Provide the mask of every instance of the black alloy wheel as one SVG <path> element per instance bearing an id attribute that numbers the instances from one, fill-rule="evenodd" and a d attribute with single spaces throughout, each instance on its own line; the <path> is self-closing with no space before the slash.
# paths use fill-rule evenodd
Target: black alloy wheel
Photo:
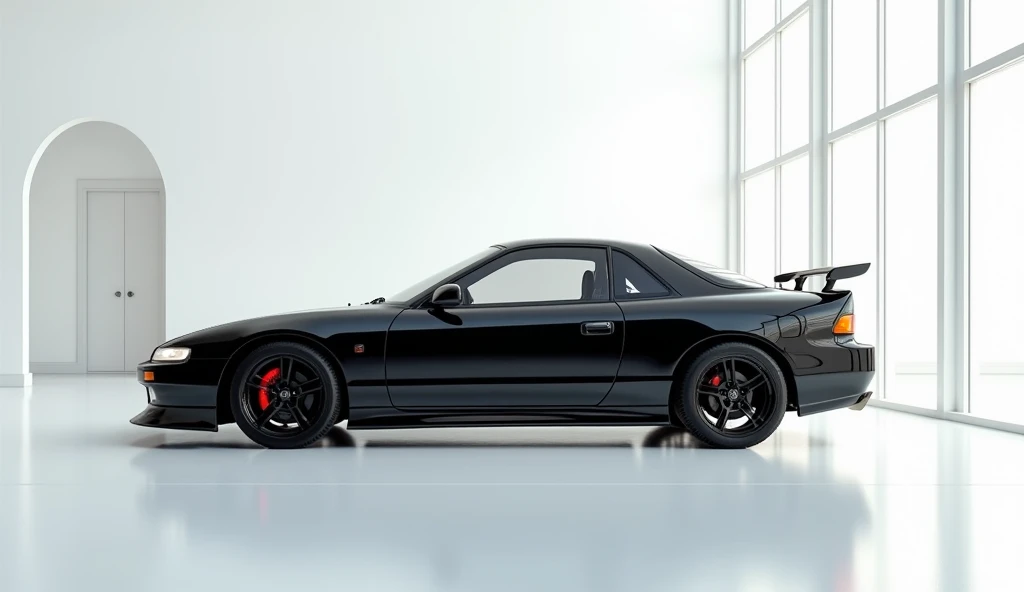
<path id="1" fill-rule="evenodd" d="M 307 446 L 321 439 L 337 421 L 341 410 L 338 381 L 332 366 L 319 352 L 305 345 L 294 343 L 272 343 L 258 348 L 248 355 L 240 365 L 233 380 L 231 405 L 238 425 L 247 436 L 257 443 L 270 448 L 295 448 Z"/>
<path id="2" fill-rule="evenodd" d="M 763 369 L 747 359 L 739 357 L 726 357 L 715 363 L 700 380 L 697 387 L 698 403 L 702 412 L 700 416 L 711 428 L 724 435 L 741 435 L 755 430 L 767 420 L 774 405 L 775 393 Z"/>
<path id="3" fill-rule="evenodd" d="M 729 343 L 714 347 L 703 353 L 693 364 L 674 396 L 673 405 L 677 416 L 696 437 L 712 446 L 732 448 L 744 448 L 759 443 L 773 433 L 783 418 L 786 407 L 786 382 L 781 370 L 776 362 L 759 348 L 743 343 Z"/>

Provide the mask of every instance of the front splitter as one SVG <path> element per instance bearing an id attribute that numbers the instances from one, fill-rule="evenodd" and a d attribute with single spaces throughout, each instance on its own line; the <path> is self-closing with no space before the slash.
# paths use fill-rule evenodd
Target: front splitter
<path id="1" fill-rule="evenodd" d="M 165 407 L 153 405 L 147 405 L 146 409 L 131 419 L 130 423 L 140 426 L 169 429 L 204 431 L 218 431 L 217 416 L 217 408 L 209 407 Z"/>

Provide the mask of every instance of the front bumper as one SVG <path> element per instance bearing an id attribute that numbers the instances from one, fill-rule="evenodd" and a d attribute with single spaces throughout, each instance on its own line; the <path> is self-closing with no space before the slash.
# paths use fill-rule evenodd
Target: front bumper
<path id="1" fill-rule="evenodd" d="M 146 389 L 148 406 L 129 421 L 136 425 L 172 429 L 214 431 L 218 430 L 217 399 L 219 378 L 226 360 L 189 360 L 182 363 L 166 363 L 144 362 L 137 367 L 137 379 Z M 145 372 L 153 372 L 155 378 L 150 381 L 143 380 Z"/>

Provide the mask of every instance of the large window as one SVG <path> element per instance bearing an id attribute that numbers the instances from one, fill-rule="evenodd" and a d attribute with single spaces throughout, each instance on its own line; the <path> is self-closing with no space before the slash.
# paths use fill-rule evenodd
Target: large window
<path id="1" fill-rule="evenodd" d="M 1024 3 L 1019 0 L 971 0 L 969 4 L 969 65 L 975 65 L 985 61 L 1024 42 L 1024 30 L 1021 25 L 1024 21 Z"/>
<path id="2" fill-rule="evenodd" d="M 776 4 L 775 0 L 746 0 L 744 19 L 745 40 L 744 47 L 748 47 L 769 31 L 776 22 Z"/>
<path id="3" fill-rule="evenodd" d="M 810 268 L 810 213 L 808 172 L 809 158 L 806 154 L 781 166 L 780 173 L 781 178 L 780 189 L 780 235 L 778 239 L 780 246 L 780 271 L 794 271 Z"/>
<path id="4" fill-rule="evenodd" d="M 884 104 L 889 105 L 936 84 L 938 68 L 938 0 L 895 0 L 885 2 L 885 38 L 884 51 L 885 57 Z"/>
<path id="5" fill-rule="evenodd" d="M 933 409 L 943 417 L 998 426 L 986 417 L 1024 425 L 1024 342 L 1007 322 L 1024 287 L 1017 263 L 1024 251 L 1024 199 L 1018 198 L 1019 140 L 1024 132 L 1024 2 L 1017 0 L 808 0 L 745 0 L 740 44 L 744 94 L 739 133 L 731 140 L 740 143 L 741 168 L 737 180 L 740 192 L 738 264 L 747 275 L 765 282 L 780 271 L 831 264 L 873 263 L 866 275 L 839 283 L 854 292 L 858 340 L 876 345 L 875 403 L 908 410 Z"/>
<path id="6" fill-rule="evenodd" d="M 743 105 L 744 173 L 742 177 L 743 243 L 741 266 L 747 276 L 769 285 L 777 273 L 807 268 L 810 261 L 810 194 L 809 177 L 810 105 L 810 16 L 806 3 L 793 0 L 746 0 L 743 70 Z"/>
<path id="7" fill-rule="evenodd" d="M 858 340 L 877 346 L 875 388 L 880 399 L 930 409 L 937 407 L 938 237 L 938 120 L 936 100 L 938 93 L 938 3 L 933 0 L 907 0 L 880 2 L 857 0 L 830 0 L 832 13 L 829 43 L 833 57 L 827 81 L 831 104 L 831 126 L 824 136 L 831 148 L 829 191 L 820 197 L 832 206 L 828 229 L 833 264 L 872 262 L 870 272 L 841 285 L 854 291 Z"/>
<path id="8" fill-rule="evenodd" d="M 835 142 L 832 146 L 832 205 L 831 238 L 832 261 L 837 265 L 844 265 L 867 262 L 872 264 L 866 274 L 843 282 L 843 287 L 853 291 L 855 312 L 857 317 L 856 336 L 860 342 L 878 344 L 877 274 L 878 270 L 877 243 L 877 139 L 875 125 L 865 129 Z"/>
<path id="9" fill-rule="evenodd" d="M 1024 286 L 1024 276 L 1019 272 L 1024 243 L 1020 222 L 1024 217 L 1024 201 L 1020 197 L 1020 151 L 1016 148 L 1024 134 L 1024 64 L 1019 61 L 1024 51 L 1024 3 L 1014 0 L 970 0 L 967 63 L 984 70 L 970 74 L 965 90 L 968 127 L 967 154 L 967 256 L 969 345 L 968 350 L 968 396 L 964 410 L 976 415 L 1024 425 L 1024 347 L 1012 320 Z"/>
<path id="10" fill-rule="evenodd" d="M 780 155 L 809 144 L 809 17 L 806 13 L 782 31 L 779 46 L 781 59 L 780 88 L 781 97 L 780 132 Z"/>
<path id="11" fill-rule="evenodd" d="M 1021 272 L 1024 255 L 1024 202 L 1020 188 L 1022 156 L 1017 146 L 1024 133 L 1024 64 L 1018 64 L 978 80 L 970 87 L 970 295 L 970 411 L 981 415 L 1024 423 L 1024 340 L 1014 316 L 1020 312 L 1024 291 L 1024 277 Z"/>
<path id="12" fill-rule="evenodd" d="M 775 257 L 776 231 L 775 206 L 775 170 L 770 170 L 744 181 L 744 210 L 743 214 L 744 226 L 744 271 L 745 275 L 766 285 L 771 285 L 776 272 Z"/>
<path id="13" fill-rule="evenodd" d="M 938 277 L 937 158 L 938 150 L 936 101 L 932 100 L 885 121 L 884 251 L 885 295 L 885 343 L 886 399 L 934 409 L 936 405 L 937 381 L 937 295 Z"/>
<path id="14" fill-rule="evenodd" d="M 745 161 L 752 164 L 759 164 L 771 160 L 775 155 L 775 66 L 774 45 L 765 44 L 750 55 L 745 62 L 744 68 L 745 80 L 745 119 Z"/>
<path id="15" fill-rule="evenodd" d="M 877 110 L 877 7 L 875 1 L 855 0 L 832 0 L 832 18 L 831 119 L 833 128 L 840 128 L 872 113 Z"/>

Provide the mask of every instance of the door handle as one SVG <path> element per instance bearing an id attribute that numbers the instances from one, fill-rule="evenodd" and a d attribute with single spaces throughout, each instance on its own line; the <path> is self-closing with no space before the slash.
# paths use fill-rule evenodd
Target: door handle
<path id="1" fill-rule="evenodd" d="M 132 291 L 128 291 L 127 294 L 128 297 L 132 297 L 134 296 L 134 292 Z"/>
<path id="2" fill-rule="evenodd" d="M 614 333 L 614 323 L 610 321 L 601 321 L 597 322 L 587 322 L 582 324 L 581 329 L 582 334 L 587 335 L 608 335 Z"/>
<path id="3" fill-rule="evenodd" d="M 114 293 L 115 297 L 121 298 L 121 291 L 117 291 Z"/>

